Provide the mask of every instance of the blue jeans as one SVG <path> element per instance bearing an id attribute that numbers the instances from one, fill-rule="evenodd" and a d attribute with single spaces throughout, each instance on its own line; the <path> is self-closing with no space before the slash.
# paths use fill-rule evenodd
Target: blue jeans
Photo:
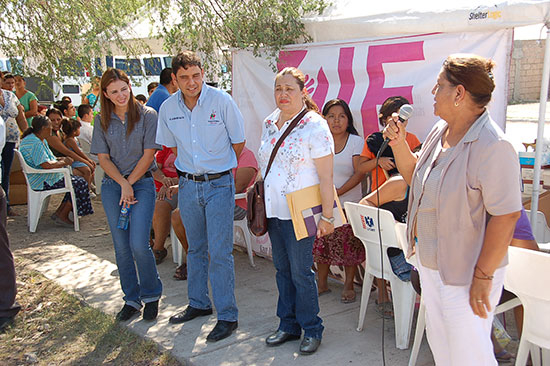
<path id="1" fill-rule="evenodd" d="M 2 171 L 1 180 L 1 185 L 6 194 L 7 207 L 9 207 L 9 182 L 11 166 L 13 161 L 14 155 L 14 151 L 16 144 L 15 142 L 6 142 L 4 147 L 1 153 L 1 167 Z"/>
<path id="2" fill-rule="evenodd" d="M 119 184 L 109 177 L 105 177 L 102 182 L 101 193 L 102 202 L 112 235 L 119 275 L 125 303 L 137 309 L 141 308 L 142 304 L 158 300 L 162 293 L 162 285 L 156 268 L 155 259 L 149 244 L 149 236 L 151 228 L 156 196 L 153 178 L 142 178 L 133 184 L 134 195 L 138 202 L 131 206 L 129 226 L 127 230 L 118 229 L 117 225 L 121 207 L 119 203 L 121 195 L 121 188 Z"/>
<path id="3" fill-rule="evenodd" d="M 282 220 L 271 217 L 268 221 L 268 231 L 272 246 L 273 263 L 276 269 L 276 280 L 279 293 L 277 308 L 277 315 L 280 319 L 279 330 L 295 335 L 301 335 L 301 330 L 304 329 L 304 336 L 321 339 L 323 330 L 322 319 L 318 316 L 319 310 L 317 286 L 312 268 L 313 262 L 313 247 L 314 237 L 310 237 L 297 241 L 291 220 Z"/>
<path id="4" fill-rule="evenodd" d="M 234 294 L 234 263 L 232 254 L 233 246 L 233 217 L 235 188 L 232 174 L 227 174 L 217 179 L 200 182 L 196 182 L 180 176 L 178 198 L 181 218 L 185 228 L 189 246 L 187 258 L 189 306 L 200 309 L 210 309 L 212 305 L 209 297 L 208 284 L 210 278 L 213 300 L 217 313 L 218 320 L 231 321 L 238 321 L 238 311 Z"/>

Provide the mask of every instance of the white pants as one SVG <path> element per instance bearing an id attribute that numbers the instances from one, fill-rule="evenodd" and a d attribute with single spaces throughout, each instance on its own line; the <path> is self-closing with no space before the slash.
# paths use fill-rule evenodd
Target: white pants
<path id="1" fill-rule="evenodd" d="M 502 291 L 505 268 L 497 269 L 494 274 L 493 284 L 490 295 L 491 310 L 486 320 L 474 315 L 469 303 L 469 295 L 470 285 L 464 286 L 456 286 L 446 285 L 442 282 L 439 272 L 419 265 L 419 269 L 422 291 L 422 296 L 426 309 L 426 326 L 427 338 L 437 366 L 498 366 L 497 362 L 494 356 L 490 335 L 494 312 Z"/>

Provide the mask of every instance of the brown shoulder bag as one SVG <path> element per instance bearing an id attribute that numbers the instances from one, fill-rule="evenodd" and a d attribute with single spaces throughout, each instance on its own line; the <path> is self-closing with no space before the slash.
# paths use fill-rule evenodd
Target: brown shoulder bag
<path id="1" fill-rule="evenodd" d="M 251 233 L 256 236 L 263 236 L 267 231 L 267 219 L 265 205 L 264 180 L 268 173 L 280 146 L 284 140 L 308 111 L 305 109 L 296 116 L 276 143 L 270 157 L 264 177 L 255 182 L 253 186 L 247 191 L 247 219 L 248 227 Z"/>

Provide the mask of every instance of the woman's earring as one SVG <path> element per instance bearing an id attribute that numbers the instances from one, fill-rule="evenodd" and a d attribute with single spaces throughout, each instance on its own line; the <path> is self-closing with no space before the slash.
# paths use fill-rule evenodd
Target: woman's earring
<path id="1" fill-rule="evenodd" d="M 458 107 L 459 105 L 458 101 L 457 103 L 456 101 L 454 104 L 455 107 Z"/>

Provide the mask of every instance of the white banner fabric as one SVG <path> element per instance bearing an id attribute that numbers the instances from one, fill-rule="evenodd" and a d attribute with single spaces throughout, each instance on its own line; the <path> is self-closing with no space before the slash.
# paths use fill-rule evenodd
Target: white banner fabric
<path id="1" fill-rule="evenodd" d="M 508 90 L 509 63 L 513 38 L 513 29 L 505 29 L 492 32 L 439 33 L 357 41 L 289 46 L 279 56 L 278 70 L 288 66 L 298 67 L 306 76 L 306 88 L 321 110 L 326 101 L 338 97 L 349 103 L 353 115 L 355 127 L 364 136 L 379 130 L 378 113 L 380 106 L 387 97 L 399 95 L 406 97 L 415 108 L 407 129 L 418 136 L 422 142 L 438 118 L 433 115 L 433 97 L 431 92 L 444 61 L 448 55 L 455 53 L 472 53 L 493 59 L 497 65 L 493 71 L 496 85 L 492 100 L 488 107 L 494 120 L 504 129 Z M 263 120 L 275 109 L 273 90 L 275 73 L 267 59 L 253 56 L 251 51 L 235 50 L 233 54 L 233 97 L 244 116 L 247 145 L 255 154 L 259 147 Z"/>

